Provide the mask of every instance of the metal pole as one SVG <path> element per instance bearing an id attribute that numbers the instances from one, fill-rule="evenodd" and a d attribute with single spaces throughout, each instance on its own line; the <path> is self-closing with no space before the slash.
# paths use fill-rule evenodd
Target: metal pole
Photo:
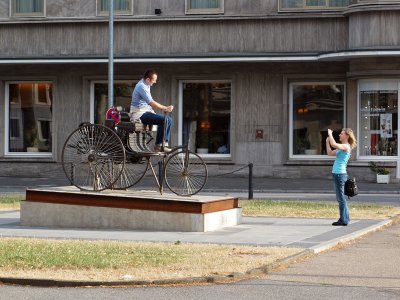
<path id="1" fill-rule="evenodd" d="M 248 200 L 253 199 L 253 164 L 251 163 L 249 163 L 249 185 Z"/>
<path id="2" fill-rule="evenodd" d="M 108 106 L 109 108 L 113 106 L 114 105 L 113 96 L 113 88 L 114 84 L 113 80 L 114 76 L 114 59 L 113 61 L 114 53 L 114 4 L 113 0 L 109 0 L 109 53 L 108 74 Z"/>
<path id="3" fill-rule="evenodd" d="M 158 162 L 159 172 L 159 186 L 160 194 L 163 194 L 163 184 L 164 167 L 165 161 L 165 157 L 164 155 L 162 161 L 160 161 Z"/>

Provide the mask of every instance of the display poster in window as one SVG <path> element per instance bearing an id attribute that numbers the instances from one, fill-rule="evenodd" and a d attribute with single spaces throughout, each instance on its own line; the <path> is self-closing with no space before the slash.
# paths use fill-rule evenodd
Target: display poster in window
<path id="1" fill-rule="evenodd" d="M 381 138 L 392 138 L 392 114 L 380 114 L 380 132 Z"/>

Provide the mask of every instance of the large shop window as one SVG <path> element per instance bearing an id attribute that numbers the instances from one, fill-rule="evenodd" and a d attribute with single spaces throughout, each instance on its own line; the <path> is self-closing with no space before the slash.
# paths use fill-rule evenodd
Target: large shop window
<path id="1" fill-rule="evenodd" d="M 224 0 L 186 0 L 186 13 L 189 14 L 216 14 L 223 13 L 224 11 Z"/>
<path id="2" fill-rule="evenodd" d="M 191 150 L 204 155 L 230 156 L 231 149 L 230 140 L 231 108 L 231 83 L 222 81 L 208 82 L 195 81 L 191 82 L 186 81 L 181 83 L 182 94 L 181 99 L 181 140 L 182 144 L 188 144 Z"/>
<path id="3" fill-rule="evenodd" d="M 8 100 L 6 103 L 6 127 L 8 133 L 6 143 L 6 154 L 13 155 L 40 155 L 49 156 L 52 151 L 52 112 L 53 84 L 49 82 L 39 82 L 35 83 L 27 82 L 22 83 L 8 83 L 7 88 Z"/>
<path id="4" fill-rule="evenodd" d="M 129 15 L 133 14 L 133 9 L 132 0 L 114 0 L 114 14 L 119 15 Z M 108 15 L 109 13 L 109 7 L 110 5 L 109 0 L 97 0 L 97 11 L 98 15 Z"/>
<path id="5" fill-rule="evenodd" d="M 396 80 L 361 80 L 359 83 L 359 99 L 360 103 L 359 130 L 359 153 L 360 157 L 364 156 L 373 157 L 390 157 L 397 156 L 398 136 L 398 98 L 399 82 Z"/>
<path id="6" fill-rule="evenodd" d="M 279 0 L 280 7 L 280 11 L 285 11 L 302 10 L 300 11 L 309 10 L 315 10 L 338 9 L 343 9 L 349 5 L 349 0 Z"/>
<path id="7" fill-rule="evenodd" d="M 20 17 L 33 16 L 44 16 L 45 0 L 11 0 L 11 12 L 12 16 Z"/>
<path id="8" fill-rule="evenodd" d="M 106 111 L 107 111 L 108 99 L 108 81 L 102 81 L 100 82 L 93 82 L 93 89 L 94 93 L 93 98 L 93 116 L 91 119 L 93 123 L 100 124 L 104 124 Z M 114 81 L 114 106 L 121 106 L 126 109 L 130 110 L 131 101 L 131 97 L 134 87 L 132 84 L 132 81 Z"/>
<path id="9" fill-rule="evenodd" d="M 336 140 L 338 140 L 338 136 L 341 130 L 344 126 L 344 115 L 345 87 L 344 83 L 292 83 L 290 86 L 290 126 L 291 130 L 290 141 L 290 156 L 293 158 L 309 158 L 313 156 L 317 158 L 322 155 L 326 155 L 326 148 L 327 128 L 332 129 Z"/>

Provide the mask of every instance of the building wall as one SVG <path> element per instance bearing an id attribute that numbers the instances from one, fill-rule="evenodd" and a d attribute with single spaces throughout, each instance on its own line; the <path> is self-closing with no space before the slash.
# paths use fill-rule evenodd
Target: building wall
<path id="1" fill-rule="evenodd" d="M 311 19 L 244 20 L 229 20 L 165 22 L 120 22 L 115 25 L 115 56 L 134 56 L 165 55 L 202 55 L 239 53 L 294 52 L 314 52 L 335 51 L 347 48 L 347 24 L 344 18 L 326 18 L 317 20 Z M 0 41 L 1 57 L 19 57 L 100 56 L 107 57 L 108 51 L 108 25 L 104 23 L 47 23 L 45 24 L 1 24 L 0 29 Z"/>
<path id="2" fill-rule="evenodd" d="M 164 103 L 170 103 L 178 107 L 178 83 L 180 79 L 232 80 L 232 121 L 231 136 L 233 141 L 232 146 L 232 159 L 225 161 L 211 159 L 211 163 L 221 163 L 246 164 L 253 161 L 256 166 L 258 175 L 272 175 L 278 166 L 278 177 L 286 173 L 280 167 L 288 162 L 288 100 L 284 96 L 287 84 L 291 79 L 303 80 L 307 78 L 319 79 L 323 76 L 335 75 L 344 78 L 348 63 L 321 64 L 315 63 L 295 63 L 283 65 L 276 63 L 274 64 L 222 64 L 198 65 L 194 64 L 168 65 L 152 65 L 159 71 L 159 80 L 152 90 L 153 97 Z M 36 79 L 51 80 L 55 83 L 54 91 L 53 112 L 54 126 L 53 139 L 54 147 L 53 151 L 55 155 L 53 159 L 39 159 L 45 162 L 60 162 L 64 142 L 70 133 L 81 123 L 90 120 L 90 84 L 92 80 L 107 80 L 107 65 L 76 65 L 72 66 L 60 65 L 47 66 L 43 65 L 34 65 L 24 68 L 15 68 L 11 66 L 0 66 L 0 81 L 5 82 L 9 80 Z M 116 75 L 115 79 L 136 80 L 147 66 L 130 64 L 117 64 L 115 69 Z M 174 114 L 173 143 L 178 140 L 178 118 L 176 109 Z M 255 136 L 256 129 L 264 129 L 264 139 L 256 141 Z M 348 109 L 355 111 L 356 103 L 355 99 L 350 99 Z M 38 158 L 22 158 L 13 160 L 20 161 L 37 161 Z M 4 115 L 4 101 L 0 103 L 0 113 Z M 4 148 L 0 147 L 0 156 L 4 155 Z M 4 140 L 4 132 L 1 132 L 1 140 Z"/>
<path id="3" fill-rule="evenodd" d="M 195 16 L 185 14 L 183 0 L 136 0 L 134 4 L 134 16 L 117 16 L 115 24 L 115 57 L 173 57 L 180 56 L 211 57 L 220 55 L 239 57 L 244 55 L 271 54 L 284 55 L 288 53 L 307 54 L 363 49 L 385 49 L 398 47 L 400 42 L 399 27 L 399 9 L 394 6 L 371 4 L 370 8 L 350 7 L 344 12 L 278 13 L 277 0 L 225 1 L 225 11 L 223 15 Z M 209 160 L 211 172 L 230 171 L 240 165 L 255 162 L 255 175 L 262 176 L 291 177 L 329 177 L 331 167 L 331 161 L 289 161 L 288 86 L 291 81 L 323 80 L 338 80 L 346 82 L 347 93 L 346 125 L 357 129 L 357 80 L 361 78 L 375 78 L 400 77 L 400 59 L 372 57 L 337 61 L 256 63 L 140 64 L 115 64 L 115 78 L 136 81 L 147 68 L 156 68 L 161 76 L 152 91 L 154 97 L 164 103 L 178 104 L 178 82 L 183 79 L 232 80 L 232 160 Z M 108 57 L 108 25 L 106 16 L 96 16 L 96 1 L 58 0 L 47 0 L 46 18 L 9 18 L 9 1 L 0 1 L 0 59 L 67 58 Z M 0 96 L 5 95 L 5 82 L 12 80 L 49 80 L 54 82 L 54 104 L 53 108 L 54 136 L 53 158 L 4 158 L 4 130 L 0 132 L 0 175 L 22 175 L 60 172 L 61 151 L 66 138 L 81 122 L 88 121 L 90 116 L 90 81 L 95 80 L 107 80 L 107 64 L 12 64 L 2 63 L 0 67 Z M 353 162 L 350 169 L 354 175 L 369 179 L 371 174 L 365 172 L 366 163 Z M 174 115 L 173 140 L 177 140 L 178 117 Z M 261 129 L 265 132 L 262 140 L 255 140 L 255 129 Z M 0 102 L 0 115 L 5 116 L 5 99 Z M 154 8 L 162 8 L 162 16 L 154 16 Z"/>
<path id="4" fill-rule="evenodd" d="M 46 0 L 46 18 L 73 18 L 96 17 L 96 0 Z M 162 15 L 156 18 L 185 16 L 185 0 L 133 0 L 133 13 L 132 17 L 154 16 L 154 9 L 162 9 Z M 259 15 L 276 14 L 278 11 L 278 1 L 274 0 L 251 0 L 253 1 L 237 0 L 234 1 L 228 0 L 224 2 L 224 16 L 247 15 Z M 0 2 L 0 18 L 8 18 L 10 10 L 9 6 L 11 1 L 6 0 Z"/>
<path id="5" fill-rule="evenodd" d="M 392 11 L 365 11 L 349 14 L 349 48 L 359 49 L 362 48 L 383 48 L 398 47 L 400 44 L 400 31 L 398 30 L 400 27 L 400 11 L 396 10 Z"/>

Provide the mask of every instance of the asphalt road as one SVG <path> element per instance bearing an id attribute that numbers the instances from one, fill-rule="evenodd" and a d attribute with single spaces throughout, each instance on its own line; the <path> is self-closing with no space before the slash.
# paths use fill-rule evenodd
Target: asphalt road
<path id="1" fill-rule="evenodd" d="M 282 179 L 275 178 L 270 179 L 255 178 L 254 191 L 254 198 L 261 198 L 277 200 L 293 200 L 316 201 L 336 201 L 336 197 L 333 193 L 332 181 L 328 180 Z M 400 206 L 400 188 L 398 184 L 380 185 L 369 183 L 360 183 L 361 190 L 359 195 L 349 200 L 355 203 L 373 203 L 378 204 Z M 66 178 L 62 176 L 57 176 L 53 178 L 28 178 L 6 177 L 0 177 L 0 193 L 24 193 L 27 187 L 41 187 L 64 186 L 70 184 Z M 244 178 L 210 178 L 201 194 L 228 195 L 238 197 L 244 199 L 248 199 L 248 179 Z M 153 178 L 148 177 L 143 179 L 134 189 L 145 189 L 156 190 Z"/>
<path id="2" fill-rule="evenodd" d="M 357 300 L 378 300 L 394 299 L 398 300 L 400 296 L 400 292 L 392 289 L 380 289 L 365 287 L 358 287 L 315 284 L 278 281 L 263 280 L 254 280 L 228 285 L 201 286 L 193 287 L 181 287 L 114 288 L 38 288 L 28 287 L 6 286 L 0 287 L 0 300 L 55 300 L 65 300 L 69 299 L 78 300 L 95 299 L 99 300 L 128 299 L 138 299 L 143 300 L 148 299 L 201 300 L 224 299 L 228 300 L 277 299 L 290 299 L 303 300 L 315 299 L 344 300 L 348 299 Z"/>

